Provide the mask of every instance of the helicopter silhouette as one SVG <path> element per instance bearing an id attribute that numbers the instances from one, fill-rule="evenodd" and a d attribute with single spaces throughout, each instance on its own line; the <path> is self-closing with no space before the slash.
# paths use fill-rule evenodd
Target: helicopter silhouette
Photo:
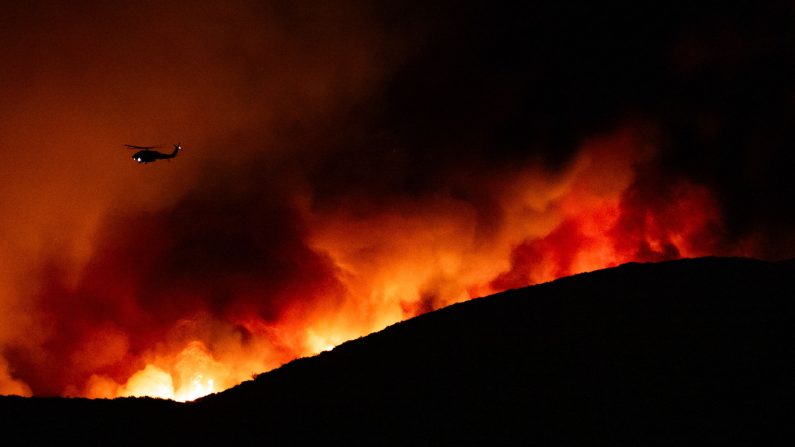
<path id="1" fill-rule="evenodd" d="M 170 154 L 164 153 L 154 150 L 163 146 L 145 146 L 125 145 L 123 146 L 129 149 L 139 149 L 131 158 L 139 163 L 147 164 L 162 159 L 169 160 L 176 157 L 178 153 L 182 150 L 181 144 L 177 143 L 174 147 L 173 151 Z"/>

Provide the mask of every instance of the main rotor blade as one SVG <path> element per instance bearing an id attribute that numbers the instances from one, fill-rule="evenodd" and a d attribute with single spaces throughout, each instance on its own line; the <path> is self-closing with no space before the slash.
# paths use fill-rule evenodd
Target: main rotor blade
<path id="1" fill-rule="evenodd" d="M 159 148 L 162 146 L 142 146 L 128 145 L 126 144 L 123 146 L 129 149 L 152 149 Z"/>

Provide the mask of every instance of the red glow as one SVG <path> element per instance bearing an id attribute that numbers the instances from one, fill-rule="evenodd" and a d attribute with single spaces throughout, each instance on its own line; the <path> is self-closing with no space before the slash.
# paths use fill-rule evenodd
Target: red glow
<path id="1" fill-rule="evenodd" d="M 708 190 L 689 181 L 657 178 L 652 168 L 653 150 L 630 126 L 605 136 L 586 141 L 568 167 L 554 174 L 532 164 L 481 179 L 483 187 L 501 217 L 484 226 L 473 204 L 444 193 L 393 202 L 363 214 L 354 207 L 314 210 L 305 195 L 296 193 L 292 204 L 280 210 L 277 234 L 291 239 L 272 240 L 254 225 L 244 230 L 247 240 L 262 241 L 262 246 L 239 245 L 234 256 L 249 252 L 254 264 L 244 258 L 224 258 L 230 240 L 213 241 L 215 213 L 206 209 L 203 224 L 192 230 L 176 211 L 169 219 L 185 230 L 178 233 L 193 245 L 180 248 L 155 222 L 144 218 L 132 222 L 145 238 L 116 236 L 113 224 L 100 237 L 76 279 L 56 268 L 46 271 L 47 286 L 38 292 L 35 312 L 39 338 L 8 353 L 16 370 L 0 369 L 0 392 L 18 394 L 59 394 L 101 397 L 145 395 L 185 400 L 220 391 L 299 356 L 314 354 L 414 315 L 477 296 L 632 261 L 653 261 L 712 254 L 721 250 L 719 211 Z M 269 250 L 276 254 L 282 273 L 263 273 L 256 258 Z M 204 264 L 220 257 L 222 264 Z M 226 225 L 222 212 L 217 225 Z"/>
<path id="2" fill-rule="evenodd" d="M 247 0 L 216 2 L 135 2 L 112 0 L 75 6 L 57 1 L 9 2 L 0 18 L 0 357 L 0 394 L 102 396 L 153 395 L 183 400 L 227 388 L 295 358 L 323 351 L 401 320 L 463 300 L 631 261 L 652 261 L 706 255 L 741 255 L 773 260 L 791 258 L 795 250 L 791 157 L 792 86 L 785 68 L 792 43 L 787 7 L 677 8 L 636 7 L 595 21 L 586 8 L 560 8 L 557 2 L 533 2 L 524 10 L 445 2 L 428 9 L 422 2 L 267 2 Z M 143 166 L 133 162 L 123 144 L 170 145 L 181 141 L 185 151 L 175 160 Z"/>

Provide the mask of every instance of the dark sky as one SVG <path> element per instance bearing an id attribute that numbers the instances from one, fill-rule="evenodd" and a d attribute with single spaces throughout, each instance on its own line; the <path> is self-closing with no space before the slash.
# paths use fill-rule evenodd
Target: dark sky
<path id="1" fill-rule="evenodd" d="M 0 370 L 0 392 L 110 396 L 133 392 L 135 375 L 165 379 L 177 393 L 192 381 L 222 389 L 296 356 L 311 353 L 409 316 L 474 296 L 619 263 L 707 255 L 744 255 L 776 260 L 795 256 L 791 147 L 795 99 L 795 12 L 788 2 L 527 2 L 523 5 L 459 2 L 202 2 L 108 1 L 99 6 L 90 2 L 34 1 L 6 7 L 0 21 Z M 175 160 L 140 167 L 122 145 L 177 144 L 186 148 Z"/>

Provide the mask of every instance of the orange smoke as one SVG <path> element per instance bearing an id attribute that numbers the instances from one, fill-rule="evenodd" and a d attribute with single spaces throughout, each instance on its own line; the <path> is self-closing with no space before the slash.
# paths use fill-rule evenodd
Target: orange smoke
<path id="1" fill-rule="evenodd" d="M 44 270 L 45 286 L 37 293 L 41 331 L 31 343 L 7 352 L 15 370 L 0 369 L 0 391 L 16 394 L 52 394 L 105 397 L 146 395 L 185 401 L 225 389 L 297 357 L 313 354 L 409 317 L 473 297 L 631 261 L 653 261 L 718 253 L 721 231 L 718 207 L 706 189 L 686 180 L 664 180 L 653 170 L 654 150 L 647 135 L 629 125 L 610 134 L 588 140 L 565 168 L 554 173 L 532 164 L 481 177 L 482 195 L 477 201 L 445 191 L 395 200 L 376 208 L 360 208 L 354 196 L 348 207 L 318 208 L 305 188 L 298 188 L 283 202 L 229 203 L 194 194 L 159 214 L 112 221 L 102 232 L 96 249 L 75 281 L 54 266 Z M 192 222 L 200 209 L 202 222 Z"/>

